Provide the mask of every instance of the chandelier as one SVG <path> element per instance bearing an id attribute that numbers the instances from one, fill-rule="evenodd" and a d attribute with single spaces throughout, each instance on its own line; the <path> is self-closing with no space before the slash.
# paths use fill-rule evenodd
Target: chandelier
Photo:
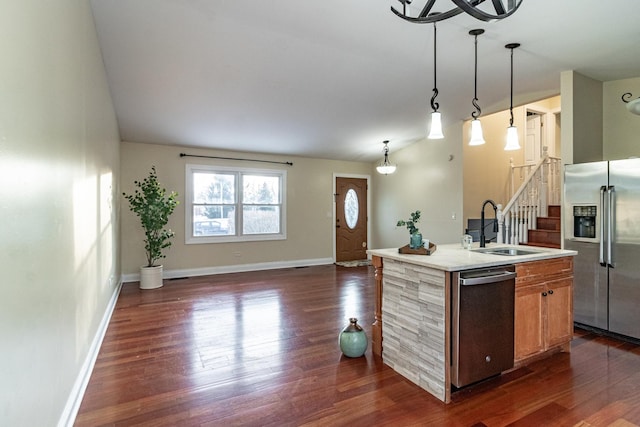
<path id="1" fill-rule="evenodd" d="M 389 161 L 388 156 L 389 149 L 388 146 L 389 140 L 383 141 L 384 147 L 383 151 L 384 155 L 383 161 L 376 167 L 378 173 L 386 175 L 393 174 L 396 170 L 396 166 Z"/>
<path id="2" fill-rule="evenodd" d="M 506 5 L 504 0 L 450 0 L 456 7 L 445 12 L 436 14 L 431 11 L 437 0 L 393 0 L 398 2 L 403 6 L 400 12 L 391 5 L 391 10 L 398 16 L 410 22 L 419 23 L 431 23 L 447 19 L 456 16 L 463 12 L 467 13 L 477 19 L 487 22 L 503 19 L 513 14 L 520 6 L 523 0 L 506 0 Z M 412 10 L 420 10 L 418 14 L 413 14 Z"/>

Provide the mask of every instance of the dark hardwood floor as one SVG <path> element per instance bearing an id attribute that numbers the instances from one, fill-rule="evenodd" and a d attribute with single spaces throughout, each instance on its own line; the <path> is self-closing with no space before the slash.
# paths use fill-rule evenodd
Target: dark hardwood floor
<path id="1" fill-rule="evenodd" d="M 134 284 L 124 285 L 76 421 L 76 426 L 120 425 L 179 426 L 298 426 L 302 425 L 349 426 L 395 425 L 402 426 L 640 426 L 640 347 L 577 329 L 570 354 L 563 353 L 453 394 L 453 403 L 445 405 L 383 364 L 369 349 L 364 357 L 352 359 L 342 356 L 338 346 L 338 335 L 350 317 L 357 317 L 370 338 L 373 319 L 373 267 L 346 268 L 333 265 L 166 280 L 162 289 L 142 291 Z"/>

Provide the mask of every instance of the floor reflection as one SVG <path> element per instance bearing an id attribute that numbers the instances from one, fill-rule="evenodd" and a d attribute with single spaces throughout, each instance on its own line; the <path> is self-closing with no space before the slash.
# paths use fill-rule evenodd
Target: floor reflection
<path id="1" fill-rule="evenodd" d="M 344 319 L 348 319 L 352 317 L 356 317 L 360 320 L 365 313 L 362 313 L 362 307 L 366 305 L 363 303 L 362 284 L 356 281 L 345 283 L 341 291 L 341 306 Z"/>
<path id="2" fill-rule="evenodd" d="M 266 290 L 241 294 L 233 293 L 215 294 L 208 300 L 195 303 L 191 315 L 191 329 L 193 336 L 193 345 L 197 351 L 192 352 L 194 371 L 211 370 L 227 370 L 237 376 L 240 372 L 264 369 L 266 364 L 280 365 L 281 349 L 280 332 L 282 321 L 281 299 L 278 291 Z M 195 382 L 201 377 L 195 376 Z"/>

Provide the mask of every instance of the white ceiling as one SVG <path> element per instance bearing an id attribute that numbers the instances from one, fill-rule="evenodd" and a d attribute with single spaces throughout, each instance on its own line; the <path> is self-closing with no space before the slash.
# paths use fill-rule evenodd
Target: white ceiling
<path id="1" fill-rule="evenodd" d="M 243 1 L 215 0 L 91 0 L 122 140 L 370 162 L 381 157 L 382 140 L 389 139 L 391 152 L 425 137 L 433 85 L 433 24 L 412 24 L 391 13 L 390 6 L 401 8 L 396 0 L 277 0 Z M 438 23 L 438 100 L 446 127 L 468 118 L 473 110 L 473 38 L 467 31 L 478 27 L 486 30 L 478 39 L 478 98 L 484 114 L 506 109 L 509 103 L 509 51 L 503 45 L 518 41 L 522 46 L 514 51 L 514 105 L 520 105 L 560 93 L 560 72 L 571 69 L 602 82 L 640 76 L 640 0 L 524 0 L 519 10 L 508 19 L 487 23 L 463 14 Z M 432 10 L 444 12 L 454 7 L 452 0 L 438 0 Z M 425 1 L 413 0 L 421 8 Z"/>

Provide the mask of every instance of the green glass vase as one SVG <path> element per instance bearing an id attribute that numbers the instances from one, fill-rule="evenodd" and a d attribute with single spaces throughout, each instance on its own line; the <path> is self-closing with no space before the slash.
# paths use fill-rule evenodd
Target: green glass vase
<path id="1" fill-rule="evenodd" d="M 411 249 L 418 249 L 423 246 L 422 241 L 422 234 L 418 232 L 417 233 L 411 234 L 410 237 L 410 243 L 409 245 Z"/>
<path id="2" fill-rule="evenodd" d="M 341 351 L 345 356 L 354 358 L 363 356 L 368 346 L 368 340 L 366 334 L 361 326 L 357 324 L 357 318 L 350 318 L 350 324 L 343 329 L 339 336 L 339 343 Z"/>

